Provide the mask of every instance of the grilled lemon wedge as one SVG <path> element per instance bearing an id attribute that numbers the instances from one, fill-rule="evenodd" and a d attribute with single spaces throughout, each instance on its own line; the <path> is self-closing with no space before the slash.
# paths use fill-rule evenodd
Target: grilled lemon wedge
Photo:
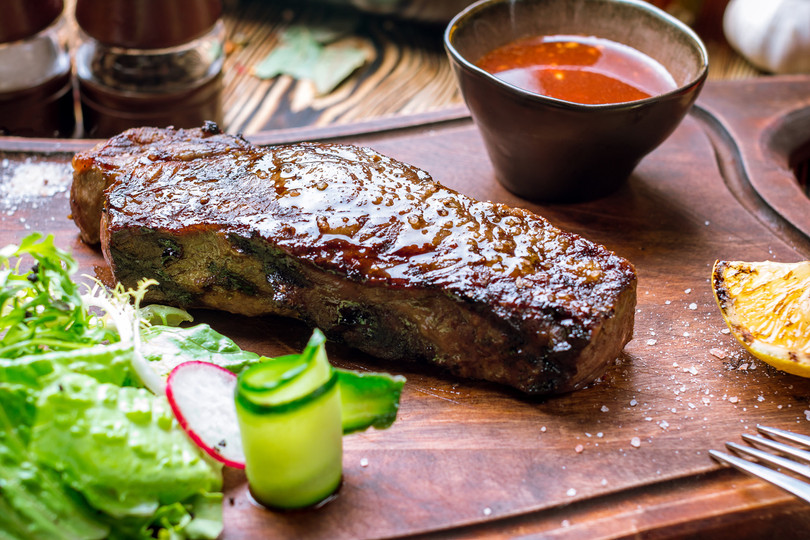
<path id="1" fill-rule="evenodd" d="M 725 321 L 733 334 L 751 354 L 782 371 L 805 377 L 810 377 L 810 261 L 793 263 L 724 261 L 718 261 L 714 264 L 712 279 L 714 294 Z"/>

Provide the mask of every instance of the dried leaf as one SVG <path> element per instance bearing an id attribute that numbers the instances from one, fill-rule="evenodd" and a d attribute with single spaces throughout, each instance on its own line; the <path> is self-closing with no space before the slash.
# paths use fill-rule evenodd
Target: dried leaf
<path id="1" fill-rule="evenodd" d="M 366 62 L 366 54 L 364 50 L 351 45 L 344 45 L 334 45 L 324 48 L 313 68 L 311 75 L 311 79 L 320 95 L 329 93 Z"/>
<path id="2" fill-rule="evenodd" d="M 273 78 L 281 74 L 286 74 L 298 79 L 305 79 L 309 77 L 312 67 L 316 62 L 322 51 L 322 46 L 307 33 L 296 32 L 288 35 L 282 40 L 280 45 L 275 48 L 262 60 L 254 67 L 253 72 L 255 76 L 265 79 Z"/>
<path id="3" fill-rule="evenodd" d="M 297 26 L 287 29 L 280 38 L 280 44 L 253 68 L 254 75 L 260 78 L 267 79 L 285 74 L 299 80 L 311 80 L 320 95 L 329 93 L 366 62 L 366 51 L 348 41 L 338 43 L 334 42 L 354 29 L 355 24 L 337 21 L 328 27 L 305 27 Z"/>

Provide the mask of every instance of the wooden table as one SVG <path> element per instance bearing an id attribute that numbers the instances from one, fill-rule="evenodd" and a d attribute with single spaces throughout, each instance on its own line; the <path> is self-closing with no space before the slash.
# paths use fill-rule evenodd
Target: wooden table
<path id="1" fill-rule="evenodd" d="M 441 117 L 460 117 L 468 115 L 443 48 L 442 37 L 452 6 L 460 6 L 471 0 L 403 0 L 401 4 L 409 6 L 427 3 L 433 15 L 427 22 L 413 17 L 415 8 L 406 10 L 411 17 L 386 16 L 357 10 L 347 6 L 350 1 L 302 0 L 223 0 L 227 41 L 223 75 L 223 128 L 227 133 L 250 135 L 264 132 L 319 127 L 351 126 L 355 131 L 368 129 L 369 124 L 395 126 L 419 124 Z M 344 40 L 362 48 L 367 54 L 367 61 L 330 94 L 318 96 L 308 81 L 300 81 L 284 75 L 271 79 L 260 79 L 254 75 L 254 69 L 278 44 L 285 31 L 294 26 L 325 26 L 344 20 L 354 21 L 356 27 Z M 701 10 L 689 20 L 704 39 L 710 56 L 709 80 L 740 80 L 764 75 L 729 47 L 720 28 L 722 12 L 727 0 L 703 0 Z M 65 0 L 69 31 L 78 32 L 72 16 L 74 0 Z M 679 0 L 662 0 L 671 4 L 677 4 Z M 444 19 L 435 12 L 445 13 Z"/>
<path id="2" fill-rule="evenodd" d="M 468 118 L 440 119 L 427 124 L 338 134 L 340 127 L 255 134 L 256 143 L 278 143 L 288 136 L 364 144 L 428 170 L 440 182 L 478 198 L 500 201 L 539 212 L 555 224 L 601 243 L 635 263 L 640 279 L 634 338 L 601 381 L 570 395 L 537 401 L 491 385 L 453 379 L 426 367 L 389 364 L 330 343 L 330 360 L 343 367 L 392 371 L 408 377 L 398 422 L 387 431 L 358 434 L 345 438 L 345 481 L 337 499 L 319 510 L 275 514 L 255 507 L 247 498 L 244 476 L 231 470 L 226 474 L 225 539 L 246 539 L 269 535 L 290 538 L 370 538 L 414 535 L 441 538 L 538 536 L 545 538 L 800 538 L 810 524 L 810 507 L 780 490 L 717 465 L 706 453 L 762 423 L 810 433 L 810 380 L 780 373 L 749 356 L 726 332 L 708 282 L 714 259 L 795 260 L 810 258 L 810 216 L 808 202 L 790 169 L 798 150 L 810 140 L 810 77 L 790 77 L 709 83 L 694 110 L 668 141 L 642 162 L 623 189 L 601 200 L 571 205 L 535 205 L 511 195 L 496 183 L 477 131 Z M 53 232 L 59 245 L 72 250 L 86 273 L 104 264 L 99 252 L 82 244 L 68 215 L 69 162 L 72 152 L 94 141 L 4 139 L 0 139 L 0 244 L 17 241 L 29 230 Z M 252 319 L 202 312 L 196 315 L 251 350 L 272 356 L 302 348 L 310 330 L 295 322 L 269 317 Z"/>
<path id="3" fill-rule="evenodd" d="M 226 471 L 225 538 L 377 538 L 381 537 L 594 539 L 599 538 L 803 538 L 810 529 L 810 507 L 775 488 L 714 463 L 706 453 L 762 423 L 810 433 L 810 380 L 783 374 L 750 357 L 726 332 L 708 282 L 714 259 L 795 260 L 810 258 L 810 210 L 794 171 L 805 170 L 810 156 L 810 77 L 711 79 L 695 108 L 669 140 L 643 161 L 623 188 L 605 199 L 572 205 L 537 205 L 512 196 L 496 182 L 479 136 L 448 81 L 446 90 L 393 106 L 382 98 L 378 110 L 343 95 L 344 105 L 286 111 L 298 83 L 277 81 L 258 83 L 233 67 L 259 55 L 275 8 L 262 2 L 241 2 L 229 8 L 230 36 L 243 32 L 254 38 L 228 56 L 229 131 L 243 131 L 258 145 L 313 139 L 363 144 L 428 170 L 441 183 L 477 198 L 499 201 L 537 211 L 555 224 L 599 242 L 635 263 L 640 278 L 634 338 L 600 381 L 571 395 L 535 401 L 489 384 L 457 380 L 425 367 L 385 363 L 330 343 L 330 360 L 343 367 L 392 371 L 408 377 L 398 421 L 390 430 L 352 435 L 345 439 L 345 480 L 338 497 L 322 509 L 279 514 L 257 508 L 248 500 L 243 474 Z M 32 229 L 55 233 L 59 245 L 73 251 L 85 273 L 104 263 L 99 252 L 82 244 L 68 215 L 69 157 L 96 141 L 0 139 L 0 245 L 17 240 Z M 272 356 L 301 348 L 310 332 L 299 323 L 271 317 L 252 319 L 202 312 L 196 314 L 249 349 Z M 347 88 L 385 88 L 412 65 L 402 51 L 384 74 L 359 71 Z M 447 69 L 436 35 L 423 32 L 426 69 L 440 82 Z M 381 28 L 389 23 L 376 18 L 368 28 Z M 384 44 L 392 34 L 375 34 Z"/>
<path id="4" fill-rule="evenodd" d="M 269 130 L 354 124 L 385 119 L 389 121 L 415 115 L 413 122 L 422 121 L 431 114 L 452 110 L 464 115 L 462 100 L 446 57 L 442 42 L 445 23 L 373 15 L 312 1 L 231 0 L 226 3 L 225 20 L 231 45 L 224 69 L 225 77 L 224 106 L 225 110 L 224 129 L 230 133 L 253 134 Z M 314 95 L 308 82 L 296 81 L 287 76 L 262 81 L 252 74 L 252 68 L 277 45 L 280 34 L 292 25 L 317 25 L 344 18 L 360 21 L 352 38 L 369 52 L 368 61 L 330 95 L 319 97 Z M 707 0 L 692 23 L 703 37 L 710 55 L 709 80 L 742 79 L 763 75 L 728 47 L 720 29 L 720 19 L 726 0 Z M 448 4 L 460 4 L 460 0 L 444 1 Z"/>

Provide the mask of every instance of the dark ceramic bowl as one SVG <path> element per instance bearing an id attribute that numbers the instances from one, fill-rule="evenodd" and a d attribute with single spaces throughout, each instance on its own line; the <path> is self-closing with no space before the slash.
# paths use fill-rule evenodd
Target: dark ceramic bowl
<path id="1" fill-rule="evenodd" d="M 481 133 L 499 181 L 510 191 L 526 199 L 548 202 L 574 202 L 603 196 L 621 186 L 642 158 L 666 139 L 681 121 L 697 97 L 707 77 L 708 57 L 704 44 L 690 28 L 654 6 L 639 0 L 483 0 L 468 7 L 450 22 L 444 36 L 445 46 L 468 108 Z M 678 86 L 675 90 L 638 101 L 600 105 L 584 105 L 543 96 L 506 83 L 474 65 L 484 54 L 502 45 L 524 37 L 556 34 L 591 35 L 628 45 L 655 59 L 669 71 Z"/>

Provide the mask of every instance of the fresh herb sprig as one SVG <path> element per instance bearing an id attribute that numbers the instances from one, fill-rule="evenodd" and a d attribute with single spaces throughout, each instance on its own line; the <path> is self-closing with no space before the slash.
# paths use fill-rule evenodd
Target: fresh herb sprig
<path id="1" fill-rule="evenodd" d="M 71 255 L 55 246 L 53 237 L 35 233 L 24 238 L 19 246 L 10 245 L 0 250 L 0 332 L 2 336 L 0 358 L 15 358 L 47 351 L 62 351 L 79 349 L 107 341 L 112 342 L 120 340 L 118 334 L 99 322 L 85 307 L 79 292 L 79 285 L 69 277 L 77 270 L 77 264 Z M 20 267 L 26 263 L 31 265 L 31 270 L 23 271 Z M 12 259 L 16 259 L 16 263 L 12 266 Z"/>

